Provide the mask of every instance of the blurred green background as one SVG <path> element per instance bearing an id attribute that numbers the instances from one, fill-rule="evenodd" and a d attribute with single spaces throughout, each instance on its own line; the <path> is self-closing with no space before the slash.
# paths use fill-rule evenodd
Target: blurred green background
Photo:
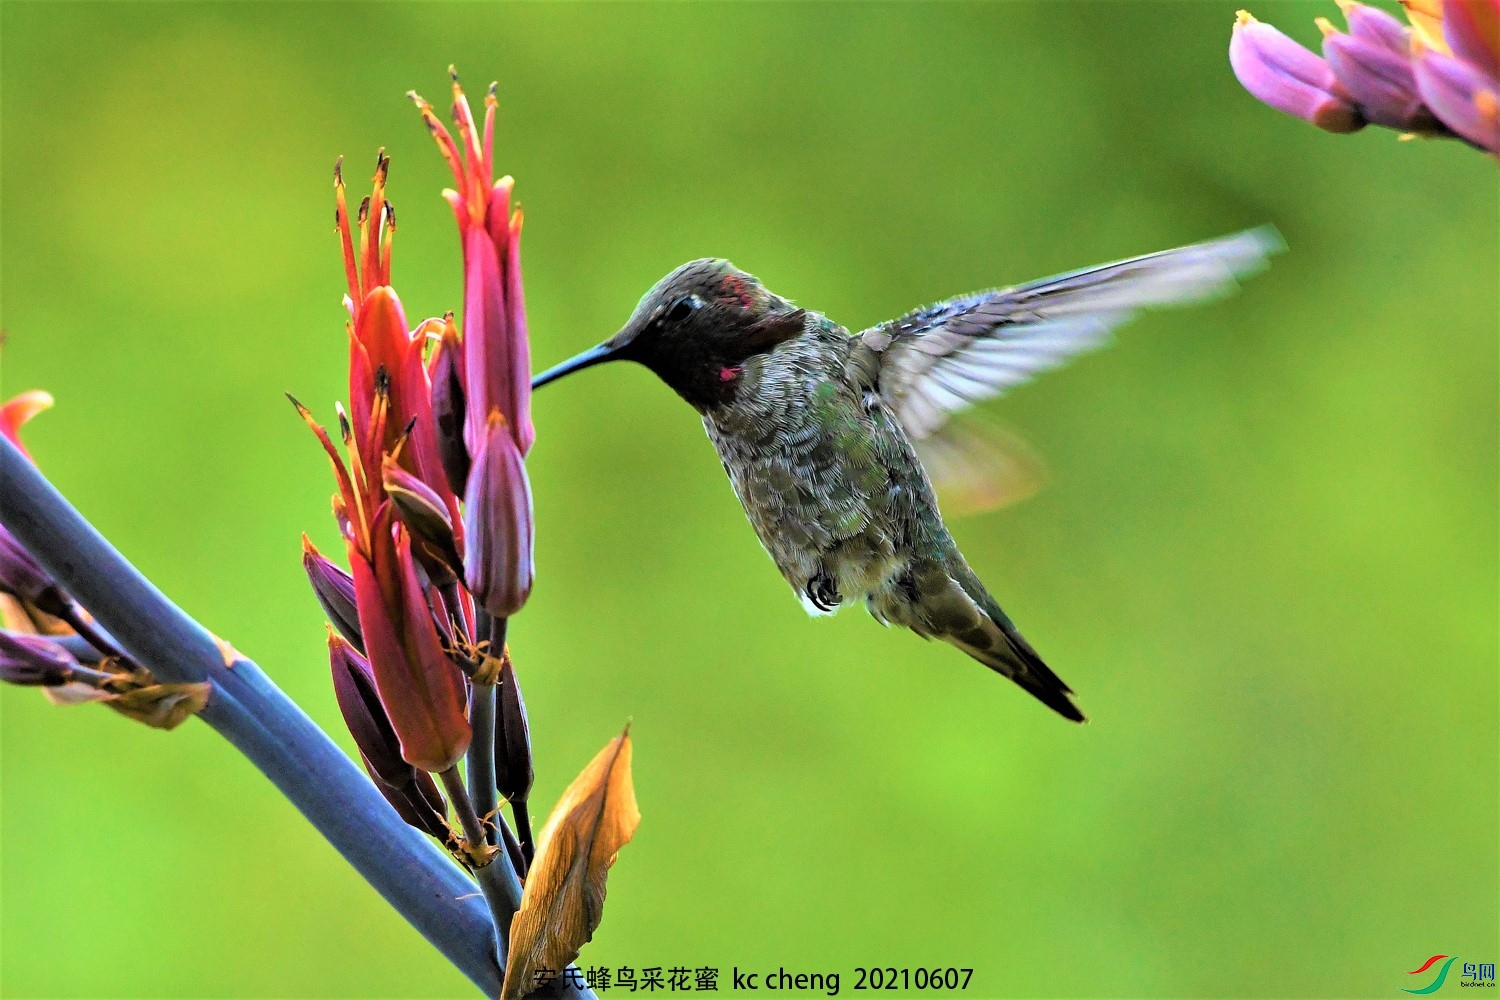
<path id="1" fill-rule="evenodd" d="M 973 966 L 972 997 L 1392 997 L 1430 954 L 1497 959 L 1497 187 L 1495 163 L 1458 144 L 1326 135 L 1259 105 L 1237 86 L 1224 55 L 1235 4 L 1206 2 L 756 6 L 3 4 L 3 392 L 47 387 L 59 401 L 28 433 L 35 455 L 60 489 L 168 594 L 258 662 L 348 748 L 327 680 L 321 620 L 299 567 L 299 531 L 332 547 L 327 464 L 281 394 L 289 389 L 326 416 L 345 390 L 342 273 L 332 229 L 331 166 L 342 153 L 357 197 L 380 145 L 394 157 L 395 283 L 413 320 L 460 305 L 459 255 L 441 161 L 403 92 L 413 87 L 442 104 L 451 61 L 476 92 L 501 79 L 498 157 L 527 211 L 525 266 L 536 364 L 547 365 L 614 332 L 648 284 L 685 258 L 721 254 L 856 330 L 936 298 L 1274 222 L 1292 249 L 1233 300 L 1138 322 L 1113 346 L 987 407 L 1047 456 L 1050 486 L 1020 507 L 952 525 L 972 564 L 1093 717 L 1076 729 L 951 649 L 873 626 L 861 610 L 810 622 L 757 546 L 693 414 L 638 367 L 592 371 L 536 400 L 539 584 L 511 634 L 531 713 L 542 812 L 592 754 L 633 717 L 642 826 L 613 872 L 605 921 L 581 965 L 724 967 L 839 973 L 849 994 L 855 966 Z M 201 724 L 163 735 L 94 708 L 54 709 L 33 691 L 4 690 L 0 990 L 6 997 L 427 997 L 467 995 L 468 985 L 356 877 L 249 765 Z M 1254 8 L 1307 43 L 1331 2 Z"/>

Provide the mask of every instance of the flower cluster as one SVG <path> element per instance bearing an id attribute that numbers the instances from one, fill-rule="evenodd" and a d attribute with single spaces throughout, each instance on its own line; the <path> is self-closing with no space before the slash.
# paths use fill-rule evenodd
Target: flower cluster
<path id="1" fill-rule="evenodd" d="M 1354 132 L 1370 122 L 1414 135 L 1457 138 L 1500 157 L 1500 0 L 1404 0 L 1411 26 L 1378 9 L 1350 0 L 1338 0 L 1349 30 L 1342 33 L 1323 17 L 1316 20 L 1324 36 L 1321 58 L 1247 12 L 1239 11 L 1228 52 L 1235 75 L 1250 93 L 1272 107 L 1334 133 Z"/>
<path id="2" fill-rule="evenodd" d="M 465 262 L 462 332 L 451 314 L 410 327 L 391 281 L 391 249 L 397 218 L 385 191 L 390 161 L 381 151 L 371 190 L 351 220 L 340 166 L 335 169 L 336 219 L 348 284 L 349 410 L 337 411 L 342 450 L 302 405 L 296 404 L 332 461 L 338 490 L 332 505 L 350 564 L 347 572 L 326 558 L 304 537 L 304 568 L 329 621 L 329 657 L 338 704 L 373 781 L 407 823 L 445 841 L 465 863 L 482 869 L 503 845 L 515 870 L 523 874 L 533 851 L 526 801 L 533 776 L 525 709 L 505 642 L 508 619 L 523 607 L 532 587 L 532 505 L 524 458 L 534 436 L 529 412 L 530 372 L 519 262 L 520 213 L 510 213 L 511 178 L 491 183 L 495 100 L 492 86 L 481 132 L 455 76 L 452 95 L 457 141 L 422 101 L 422 111 L 461 187 L 445 193 L 458 215 Z M 496 811 L 497 794 L 512 806 L 517 838 Z M 458 777 L 457 764 L 467 756 L 468 788 Z M 448 826 L 450 800 L 463 837 Z"/>
<path id="3" fill-rule="evenodd" d="M 248 753 L 309 816 L 325 814 L 330 796 L 342 804 L 351 791 L 382 812 L 367 819 L 389 831 L 397 819 L 437 839 L 471 872 L 491 911 L 493 940 L 483 953 L 450 940 L 469 923 L 430 910 L 451 904 L 446 861 L 407 888 L 399 883 L 431 862 L 432 849 L 376 858 L 340 827 L 329 838 L 425 932 L 458 953 L 470 978 L 515 1000 L 536 989 L 536 970 L 567 967 L 600 924 L 607 872 L 638 826 L 628 729 L 609 742 L 571 783 L 534 839 L 527 803 L 534 779 L 529 724 L 506 638 L 509 619 L 526 605 L 533 583 L 533 511 L 525 459 L 535 437 L 529 411 L 531 382 L 519 249 L 522 216 L 511 208 L 512 179 L 493 180 L 494 86 L 479 126 L 455 75 L 451 134 L 426 102 L 412 94 L 458 184 L 444 194 L 457 216 L 464 260 L 463 312 L 410 325 L 390 277 L 396 213 L 385 193 L 390 159 L 379 153 L 370 192 L 351 216 L 340 163 L 334 170 L 336 227 L 345 269 L 349 368 L 348 409 L 338 405 L 335 435 L 292 400 L 331 461 L 336 485 L 332 508 L 349 568 L 328 559 L 303 536 L 303 567 L 329 622 L 327 647 L 335 697 L 370 780 L 394 812 L 388 814 L 356 774 L 332 781 L 300 755 L 327 752 L 322 734 L 224 642 L 222 677 L 162 684 L 127 652 L 149 659 L 158 651 L 136 631 L 124 651 L 48 572 L 47 565 L 86 590 L 68 558 L 49 563 L 47 543 L 23 531 L 35 552 L 0 525 L 0 681 L 41 688 L 58 703 L 100 702 L 147 725 L 170 729 L 226 692 L 225 709 L 207 720 L 227 733 L 256 731 Z M 30 460 L 18 435 L 22 424 L 52 403 L 45 393 L 29 393 L 0 406 L 7 472 Z M 501 814 L 508 803 L 515 831 Z"/>

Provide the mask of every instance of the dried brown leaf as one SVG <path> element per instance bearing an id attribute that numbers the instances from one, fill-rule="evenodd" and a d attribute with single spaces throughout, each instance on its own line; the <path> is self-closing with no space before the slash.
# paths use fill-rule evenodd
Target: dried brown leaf
<path id="1" fill-rule="evenodd" d="M 640 821 L 631 774 L 631 745 L 628 728 L 608 744 L 575 779 L 558 801 L 540 834 L 535 859 L 526 879 L 521 905 L 510 927 L 508 964 L 502 991 L 502 1000 L 516 1000 L 536 989 L 537 972 L 545 970 L 558 975 L 590 940 L 602 917 L 608 871 L 621 847 L 631 839 Z"/>
<path id="2" fill-rule="evenodd" d="M 212 687 L 208 682 L 194 683 L 155 684 L 127 691 L 104 703 L 120 713 L 154 728 L 171 730 L 206 706 Z"/>

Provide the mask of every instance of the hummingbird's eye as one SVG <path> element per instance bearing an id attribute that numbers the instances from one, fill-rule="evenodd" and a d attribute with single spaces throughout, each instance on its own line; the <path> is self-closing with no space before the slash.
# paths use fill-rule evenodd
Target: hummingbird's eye
<path id="1" fill-rule="evenodd" d="M 701 301 L 697 295 L 687 295 L 676 299 L 662 316 L 662 321 L 669 325 L 677 325 L 684 321 L 701 306 Z"/>

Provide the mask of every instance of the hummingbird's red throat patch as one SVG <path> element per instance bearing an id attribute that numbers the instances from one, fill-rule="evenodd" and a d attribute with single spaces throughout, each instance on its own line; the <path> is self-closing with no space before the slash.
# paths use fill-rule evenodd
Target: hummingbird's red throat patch
<path id="1" fill-rule="evenodd" d="M 719 380 L 724 383 L 728 383 L 733 381 L 742 373 L 742 368 L 737 366 L 732 367 L 725 366 L 720 369 L 719 376 Z"/>

